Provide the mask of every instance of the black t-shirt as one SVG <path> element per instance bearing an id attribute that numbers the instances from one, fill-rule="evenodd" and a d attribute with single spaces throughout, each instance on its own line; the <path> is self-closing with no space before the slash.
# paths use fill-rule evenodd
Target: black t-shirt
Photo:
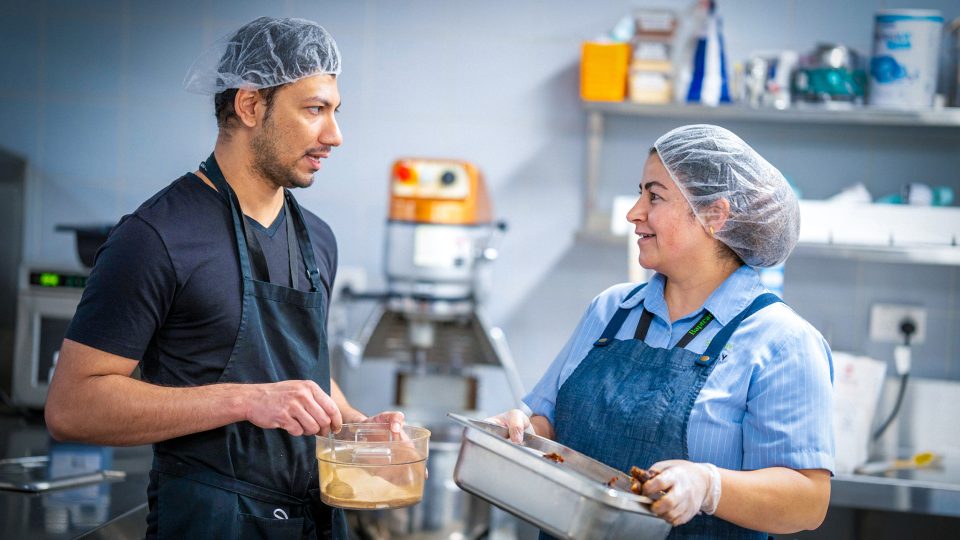
<path id="1" fill-rule="evenodd" d="M 240 324 L 242 285 L 235 234 L 229 206 L 219 193 L 192 174 L 186 174 L 149 199 L 134 213 L 123 217 L 99 251 L 80 303 L 66 335 L 68 339 L 129 359 L 140 360 L 144 379 L 174 386 L 192 386 L 217 382 L 232 352 Z M 285 211 L 267 228 L 246 217 L 266 256 L 271 283 L 290 286 Z M 336 240 L 329 226 L 314 214 L 302 209 L 328 299 L 337 267 Z M 310 290 L 302 257 L 296 248 L 299 289 Z"/>

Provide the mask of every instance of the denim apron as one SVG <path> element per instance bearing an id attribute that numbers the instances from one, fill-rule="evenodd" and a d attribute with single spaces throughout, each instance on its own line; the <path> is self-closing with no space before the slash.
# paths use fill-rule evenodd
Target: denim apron
<path id="1" fill-rule="evenodd" d="M 248 422 L 238 422 L 224 427 L 156 443 L 151 482 L 147 537 L 185 539 L 284 538 L 306 539 L 347 538 L 343 512 L 321 504 L 314 436 L 295 437 L 280 429 L 262 429 Z M 236 196 L 226 181 L 213 155 L 201 167 L 230 206 L 242 277 L 242 315 L 233 351 L 217 383 L 268 383 L 287 380 L 313 380 L 329 395 L 330 379 L 326 332 L 326 304 L 329 292 L 321 279 L 309 235 L 299 205 L 286 189 L 284 195 L 292 288 L 270 283 L 265 257 L 256 238 L 246 225 Z M 297 245 L 304 260 L 311 291 L 297 290 L 296 251 Z M 168 381 L 150 381 L 162 385 Z"/>
<path id="2" fill-rule="evenodd" d="M 672 349 L 651 347 L 643 342 L 653 316 L 644 309 L 634 339 L 618 341 L 615 337 L 631 309 L 621 308 L 616 312 L 591 350 L 557 392 L 554 427 L 557 441 L 621 471 L 628 471 L 632 465 L 645 468 L 666 459 L 688 459 L 687 432 L 689 417 L 696 399 L 734 331 L 745 318 L 780 299 L 768 292 L 757 297 L 749 306 L 730 321 L 711 341 L 703 356 L 682 348 L 714 318 L 706 309 L 700 319 Z M 767 538 L 767 534 L 743 528 L 713 516 L 698 515 L 686 524 L 673 528 L 668 538 L 732 538 L 740 539 Z M 626 297 L 631 297 L 641 289 L 641 284 Z"/>

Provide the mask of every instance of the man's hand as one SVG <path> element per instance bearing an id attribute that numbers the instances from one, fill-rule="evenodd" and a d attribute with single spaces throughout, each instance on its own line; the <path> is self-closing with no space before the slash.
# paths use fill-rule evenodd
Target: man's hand
<path id="1" fill-rule="evenodd" d="M 343 422 L 340 411 L 333 399 L 324 392 L 315 382 L 307 380 L 290 380 L 273 383 L 249 385 L 251 394 L 246 401 L 247 404 L 245 418 L 256 426 L 267 429 L 284 429 L 292 436 L 317 435 L 325 436 L 331 432 L 339 432 Z"/>

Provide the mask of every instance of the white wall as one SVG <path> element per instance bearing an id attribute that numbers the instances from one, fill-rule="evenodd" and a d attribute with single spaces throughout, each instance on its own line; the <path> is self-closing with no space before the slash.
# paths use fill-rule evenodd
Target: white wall
<path id="1" fill-rule="evenodd" d="M 476 162 L 491 185 L 496 213 L 511 224 L 494 276 L 497 287 L 488 310 L 494 323 L 513 321 L 528 292 L 544 279 L 569 246 L 580 217 L 585 121 L 578 97 L 578 43 L 607 29 L 635 6 L 682 5 L 665 1 L 362 1 L 136 1 L 130 0 L 3 2 L 0 13 L 0 145 L 29 159 L 26 259 L 34 264 L 77 266 L 70 236 L 52 230 L 57 223 L 112 222 L 186 171 L 193 170 L 212 148 L 215 132 L 211 98 L 184 93 L 180 85 L 186 69 L 204 46 L 257 15 L 296 16 L 317 20 L 336 37 L 343 55 L 341 127 L 345 138 L 312 188 L 297 194 L 303 204 L 329 221 L 340 239 L 342 265 L 363 266 L 374 279 L 379 275 L 388 168 L 393 159 L 404 155 L 461 157 Z M 887 128 L 864 131 L 779 126 L 760 129 L 744 136 L 797 180 L 808 195 L 825 196 L 858 179 L 875 180 L 881 193 L 909 180 L 957 182 L 960 154 L 943 156 L 957 141 L 957 131 L 942 130 L 903 137 Z M 960 14 L 956 0 L 912 0 L 895 5 L 877 0 L 720 0 L 730 63 L 743 60 L 751 50 L 785 48 L 807 51 L 818 41 L 842 42 L 869 54 L 873 12 L 883 7 L 938 8 L 949 20 Z M 644 126 L 626 121 L 610 125 L 610 158 L 605 162 L 603 194 L 632 193 L 646 147 L 675 122 L 659 121 Z M 525 347 L 538 353 L 522 371 L 529 386 L 560 346 L 569 327 L 555 326 L 555 336 Z M 956 272 L 948 269 L 945 279 L 956 299 Z M 597 292 L 591 282 L 582 294 Z M 956 300 L 944 309 L 955 314 Z"/>

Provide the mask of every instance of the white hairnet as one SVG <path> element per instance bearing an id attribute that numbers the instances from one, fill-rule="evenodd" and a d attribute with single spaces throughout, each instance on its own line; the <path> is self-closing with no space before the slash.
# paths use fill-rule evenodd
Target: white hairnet
<path id="1" fill-rule="evenodd" d="M 191 67 L 184 80 L 184 87 L 189 91 L 204 94 L 216 94 L 231 88 L 260 89 L 293 82 L 305 77 L 320 74 L 339 74 L 341 70 L 340 53 L 332 36 L 317 23 L 303 19 L 260 17 L 241 27 L 230 36 L 220 40 L 201 54 Z"/>
<path id="2" fill-rule="evenodd" d="M 769 267 L 783 262 L 795 246 L 799 235 L 800 218 L 798 201 L 791 187 L 782 174 L 735 134 L 726 129 L 712 125 L 689 125 L 674 129 L 659 138 L 654 145 L 659 157 L 689 203 L 700 221 L 704 223 L 703 213 L 715 200 L 724 199 L 729 203 L 729 216 L 721 229 L 715 231 L 715 237 L 728 246 L 749 266 Z"/>

